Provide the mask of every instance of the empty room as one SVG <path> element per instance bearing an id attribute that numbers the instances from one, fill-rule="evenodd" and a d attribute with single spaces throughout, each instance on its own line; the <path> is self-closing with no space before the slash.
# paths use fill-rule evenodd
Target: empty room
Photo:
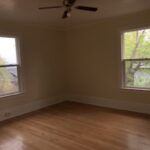
<path id="1" fill-rule="evenodd" d="M 38 0 L 0 0 L 0 150 L 150 150 L 150 0 Z"/>

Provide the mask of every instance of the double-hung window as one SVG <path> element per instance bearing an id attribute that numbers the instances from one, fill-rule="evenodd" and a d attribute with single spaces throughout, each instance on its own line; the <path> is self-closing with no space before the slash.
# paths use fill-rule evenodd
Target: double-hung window
<path id="1" fill-rule="evenodd" d="M 0 37 L 0 96 L 5 96 L 13 94 L 16 94 L 20 92 L 20 61 L 19 57 L 17 39 L 14 37 Z"/>
<path id="2" fill-rule="evenodd" d="M 123 77 L 122 84 L 123 88 L 136 89 L 149 89 L 150 91 L 150 28 L 146 28 L 148 29 L 136 30 L 122 33 L 122 62 L 123 74 L 122 72 Z"/>

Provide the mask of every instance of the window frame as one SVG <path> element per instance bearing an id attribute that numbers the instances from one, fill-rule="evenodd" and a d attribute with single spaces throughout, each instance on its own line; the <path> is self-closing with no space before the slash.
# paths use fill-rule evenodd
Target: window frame
<path id="1" fill-rule="evenodd" d="M 132 59 L 124 59 L 124 34 L 127 32 L 132 32 L 140 30 L 143 30 L 150 29 L 150 26 L 146 27 L 141 28 L 143 27 L 138 28 L 123 30 L 120 32 L 121 37 L 121 41 L 120 39 L 121 47 L 120 45 L 121 49 L 120 53 L 121 61 L 121 68 L 120 66 L 121 70 L 121 89 L 129 90 L 142 91 L 148 91 L 149 93 L 150 89 L 150 88 L 134 87 L 130 87 L 126 86 L 126 82 L 125 79 L 126 81 L 125 66 L 125 61 L 139 61 L 150 60 L 150 58 Z"/>
<path id="2" fill-rule="evenodd" d="M 20 46 L 20 38 L 18 36 L 14 35 L 1 35 L 0 33 L 0 37 L 5 38 L 13 38 L 15 39 L 16 49 L 16 56 L 17 62 L 16 64 L 12 64 L 0 65 L 0 68 L 11 67 L 15 67 L 17 68 L 17 72 L 18 78 L 17 77 L 18 83 L 18 91 L 14 92 L 12 92 L 4 94 L 0 94 L 0 98 L 4 98 L 6 97 L 18 95 L 23 93 L 22 75 L 21 62 Z"/>

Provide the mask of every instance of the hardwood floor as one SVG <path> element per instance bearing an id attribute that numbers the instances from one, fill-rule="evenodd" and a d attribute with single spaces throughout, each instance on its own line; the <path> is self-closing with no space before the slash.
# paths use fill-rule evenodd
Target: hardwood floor
<path id="1" fill-rule="evenodd" d="M 49 107 L 45 109 L 7 121 L 0 124 L 0 150 L 150 150 L 150 116 L 128 112 L 109 109 L 93 106 L 76 103 L 68 102 L 63 103 Z"/>

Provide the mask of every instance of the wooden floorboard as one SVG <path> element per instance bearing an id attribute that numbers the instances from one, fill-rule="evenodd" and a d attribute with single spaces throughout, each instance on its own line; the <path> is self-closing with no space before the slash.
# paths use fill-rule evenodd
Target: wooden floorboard
<path id="1" fill-rule="evenodd" d="M 82 104 L 70 102 L 65 102 L 63 103 L 49 107 L 48 108 L 19 117 L 4 122 L 0 124 L 0 150 L 150 150 L 150 116 L 146 115 L 104 108 Z"/>

